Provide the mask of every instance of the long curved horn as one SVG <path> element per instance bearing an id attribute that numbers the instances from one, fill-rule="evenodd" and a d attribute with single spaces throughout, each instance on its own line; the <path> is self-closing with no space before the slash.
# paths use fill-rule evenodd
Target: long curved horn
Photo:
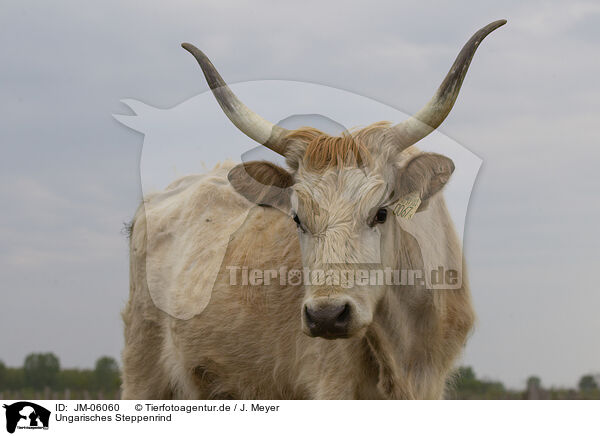
<path id="1" fill-rule="evenodd" d="M 473 56 L 481 41 L 491 32 L 505 24 L 507 20 L 499 20 L 491 23 L 476 32 L 463 47 L 447 75 L 431 100 L 416 114 L 412 117 L 390 128 L 395 134 L 395 139 L 401 151 L 422 139 L 438 127 L 445 119 L 453 107 Z"/>
<path id="2" fill-rule="evenodd" d="M 221 108 L 236 127 L 249 137 L 257 142 L 284 156 L 285 152 L 281 145 L 281 141 L 289 131 L 266 120 L 252 111 L 238 99 L 228 86 L 206 55 L 200 50 L 193 45 L 188 43 L 183 43 L 182 47 L 193 55 L 202 69 L 209 86 Z"/>

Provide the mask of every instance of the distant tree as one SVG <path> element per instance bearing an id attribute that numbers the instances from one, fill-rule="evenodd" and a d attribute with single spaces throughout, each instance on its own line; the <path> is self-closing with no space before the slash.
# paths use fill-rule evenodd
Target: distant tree
<path id="1" fill-rule="evenodd" d="M 459 380 L 466 381 L 471 381 L 476 380 L 475 372 L 473 371 L 472 367 L 459 367 L 457 371 L 457 376 Z"/>
<path id="2" fill-rule="evenodd" d="M 455 385 L 457 391 L 463 393 L 470 392 L 478 390 L 478 382 L 476 378 L 475 373 L 471 367 L 459 367 L 456 372 Z"/>
<path id="3" fill-rule="evenodd" d="M 118 364 L 114 358 L 105 356 L 100 358 L 96 362 L 94 372 L 94 380 L 97 388 L 106 392 L 111 392 L 116 390 L 119 388 L 120 382 L 119 369 Z"/>
<path id="4" fill-rule="evenodd" d="M 534 400 L 549 399 L 549 392 L 543 389 L 540 377 L 536 376 L 530 376 L 527 380 L 527 386 L 526 390 L 523 395 L 523 398 L 529 400 Z"/>
<path id="5" fill-rule="evenodd" d="M 90 390 L 95 389 L 95 379 L 93 371 L 88 369 L 61 369 L 59 376 L 59 387 L 61 390 L 68 389 L 77 391 Z"/>
<path id="6" fill-rule="evenodd" d="M 527 388 L 530 389 L 541 389 L 541 381 L 540 377 L 536 376 L 530 376 L 527 380 Z"/>
<path id="7" fill-rule="evenodd" d="M 24 380 L 28 387 L 35 389 L 44 389 L 46 386 L 52 388 L 56 387 L 60 370 L 59 360 L 53 353 L 34 353 L 27 355 L 23 367 L 24 375 Z"/>
<path id="8" fill-rule="evenodd" d="M 5 388 L 7 371 L 6 367 L 4 363 L 5 362 L 0 361 L 0 391 L 1 391 Z"/>
<path id="9" fill-rule="evenodd" d="M 503 384 L 499 382 L 482 380 L 478 380 L 475 373 L 471 367 L 459 367 L 457 371 L 454 385 L 455 387 L 455 393 L 458 398 L 467 399 L 505 398 L 506 390 Z"/>
<path id="10" fill-rule="evenodd" d="M 593 375 L 588 374 L 581 377 L 579 381 L 578 386 L 580 391 L 592 391 L 596 389 L 598 389 L 598 384 Z"/>
<path id="11" fill-rule="evenodd" d="M 5 373 L 5 377 L 3 385 L 2 384 L 3 389 L 12 390 L 10 391 L 18 390 L 22 389 L 25 385 L 24 380 L 23 368 L 16 368 L 6 367 Z"/>

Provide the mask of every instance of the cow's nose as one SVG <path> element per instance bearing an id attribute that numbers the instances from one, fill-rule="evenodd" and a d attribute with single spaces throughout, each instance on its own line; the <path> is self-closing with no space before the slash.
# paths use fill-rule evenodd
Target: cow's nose
<path id="1" fill-rule="evenodd" d="M 308 305 L 305 305 L 304 316 L 311 335 L 323 337 L 329 339 L 347 337 L 351 314 L 351 310 L 350 306 L 347 302 L 346 304 L 330 304 L 312 308 Z"/>

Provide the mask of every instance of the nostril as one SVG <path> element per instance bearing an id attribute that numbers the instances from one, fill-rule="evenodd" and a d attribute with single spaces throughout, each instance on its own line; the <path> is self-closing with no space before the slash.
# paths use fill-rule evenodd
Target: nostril
<path id="1" fill-rule="evenodd" d="M 315 312 L 308 308 L 308 306 L 305 306 L 304 309 L 305 316 L 308 323 L 314 325 L 315 323 Z"/>
<path id="2" fill-rule="evenodd" d="M 333 327 L 338 328 L 345 328 L 350 321 L 351 315 L 351 309 L 350 304 L 346 303 L 347 304 L 336 306 L 327 306 L 316 309 L 312 309 L 308 305 L 304 306 L 304 314 L 306 322 L 313 327 L 319 326 L 325 328 L 329 328 Z"/>
<path id="3" fill-rule="evenodd" d="M 352 314 L 351 304 L 347 303 L 342 304 L 322 303 L 315 308 L 308 304 L 304 305 L 303 310 L 303 316 L 304 322 L 310 333 L 310 336 L 319 336 L 328 339 L 333 339 L 347 337 L 351 322 Z"/>
<path id="4" fill-rule="evenodd" d="M 350 311 L 351 313 L 350 305 L 346 303 L 343 307 L 342 311 L 340 313 L 337 317 L 335 321 L 337 325 L 344 326 L 348 324 L 350 317 Z"/>

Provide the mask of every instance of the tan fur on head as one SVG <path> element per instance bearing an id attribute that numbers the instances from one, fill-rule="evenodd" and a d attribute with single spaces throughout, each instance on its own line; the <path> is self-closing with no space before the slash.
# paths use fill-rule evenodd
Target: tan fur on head
<path id="1" fill-rule="evenodd" d="M 321 171 L 335 166 L 346 167 L 359 167 L 363 165 L 363 158 L 369 155 L 365 146 L 357 141 L 352 136 L 347 133 L 342 134 L 342 136 L 329 136 L 315 129 L 308 129 L 298 130 L 291 134 L 290 139 L 299 139 L 307 143 L 304 155 L 304 163 L 307 169 L 315 171 Z"/>
<path id="2" fill-rule="evenodd" d="M 359 167 L 368 166 L 373 163 L 372 151 L 370 145 L 373 136 L 384 134 L 388 129 L 391 123 L 383 121 L 375 123 L 363 128 L 357 128 L 348 132 L 344 132 L 339 136 L 332 136 L 312 127 L 305 127 L 289 132 L 283 143 L 287 151 L 288 163 L 292 169 L 297 169 L 298 161 L 302 160 L 306 169 L 317 172 L 321 172 L 333 167 Z"/>

